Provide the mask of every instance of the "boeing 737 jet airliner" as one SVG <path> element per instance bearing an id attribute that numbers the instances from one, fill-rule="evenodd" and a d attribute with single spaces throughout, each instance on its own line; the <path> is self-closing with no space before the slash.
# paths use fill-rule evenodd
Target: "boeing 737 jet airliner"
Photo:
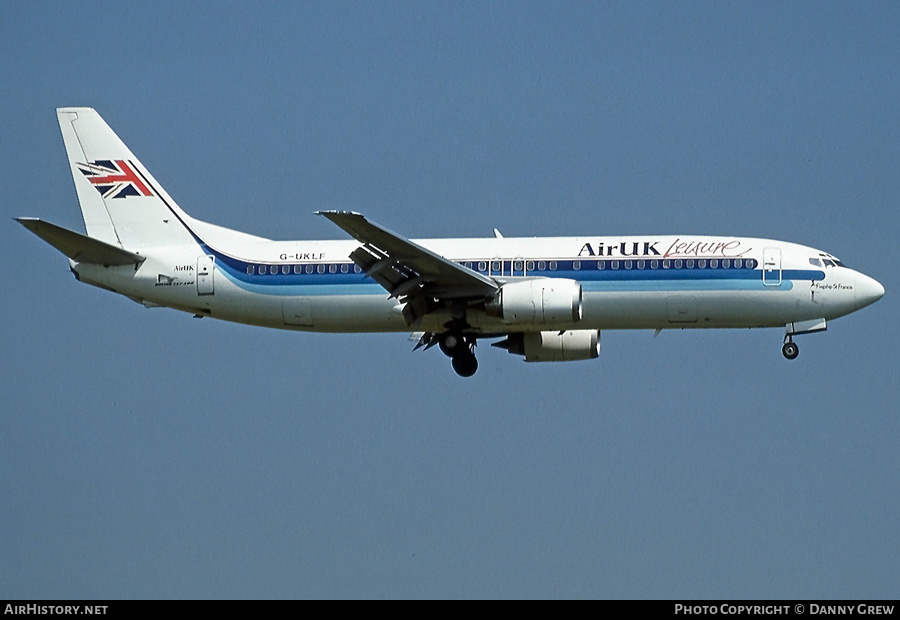
<path id="1" fill-rule="evenodd" d="M 599 356 L 601 329 L 634 329 L 785 327 L 782 355 L 791 360 L 799 354 L 793 336 L 826 330 L 827 322 L 876 302 L 885 291 L 876 280 L 849 268 L 829 253 L 791 243 L 755 238 L 682 235 L 677 236 L 513 238 L 454 239 L 410 240 L 376 224 L 359 213 L 343 211 L 319 212 L 354 238 L 343 241 L 273 241 L 202 222 L 187 216 L 93 108 L 61 108 L 57 114 L 87 233 L 81 234 L 35 218 L 17 218 L 21 224 L 67 256 L 76 279 L 121 294 L 148 307 L 169 307 L 193 314 L 266 327 L 319 332 L 411 332 L 418 337 L 417 349 L 438 345 L 460 376 L 471 376 L 478 369 L 474 349 L 478 339 L 494 339 L 496 345 L 531 362 L 585 360 Z"/>

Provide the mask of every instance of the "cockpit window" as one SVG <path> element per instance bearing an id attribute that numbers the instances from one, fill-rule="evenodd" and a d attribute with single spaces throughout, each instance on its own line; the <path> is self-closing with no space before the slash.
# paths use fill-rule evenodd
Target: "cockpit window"
<path id="1" fill-rule="evenodd" d="M 810 258 L 810 265 L 821 266 L 820 261 L 827 267 L 833 267 L 837 266 L 846 268 L 846 266 L 843 262 L 831 255 L 823 253 L 819 253 L 819 258 Z"/>

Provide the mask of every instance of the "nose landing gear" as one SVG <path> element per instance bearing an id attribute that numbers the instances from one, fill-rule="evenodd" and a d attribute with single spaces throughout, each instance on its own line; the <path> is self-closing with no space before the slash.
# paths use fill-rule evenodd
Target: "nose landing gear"
<path id="1" fill-rule="evenodd" d="M 825 318 L 786 323 L 786 332 L 782 349 L 782 353 L 785 358 L 789 360 L 797 359 L 799 353 L 799 348 L 793 341 L 793 336 L 797 335 L 814 333 L 827 330 L 827 323 Z"/>
<path id="2" fill-rule="evenodd" d="M 797 358 L 799 354 L 799 348 L 797 344 L 793 342 L 790 336 L 787 336 L 782 348 L 782 352 L 784 357 L 789 360 L 792 360 Z"/>

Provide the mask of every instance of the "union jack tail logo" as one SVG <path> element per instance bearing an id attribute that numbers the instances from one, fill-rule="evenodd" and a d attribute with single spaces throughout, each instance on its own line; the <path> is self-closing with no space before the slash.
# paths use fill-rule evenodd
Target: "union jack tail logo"
<path id="1" fill-rule="evenodd" d="M 92 185 L 97 189 L 104 199 L 111 198 L 125 198 L 129 196 L 154 196 L 154 192 L 137 173 L 132 163 L 124 160 L 99 160 L 89 163 L 76 163 L 78 168 Z"/>

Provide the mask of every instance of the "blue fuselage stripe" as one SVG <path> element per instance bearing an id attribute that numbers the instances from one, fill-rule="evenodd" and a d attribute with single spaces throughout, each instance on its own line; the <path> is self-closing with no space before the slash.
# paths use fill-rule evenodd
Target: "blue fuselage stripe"
<path id="1" fill-rule="evenodd" d="M 532 272 L 530 276 L 574 279 L 580 282 L 585 292 L 759 290 L 791 290 L 793 280 L 820 280 L 824 278 L 824 271 L 782 269 L 779 279 L 776 272 L 771 274 L 769 283 L 764 282 L 762 269 L 739 268 L 601 269 L 571 269 L 571 261 L 556 261 L 570 268 Z M 311 263 L 299 265 L 301 273 L 294 273 L 294 264 L 263 265 L 231 258 L 205 246 L 204 250 L 215 256 L 218 268 L 229 280 L 242 289 L 259 294 L 292 296 L 345 295 L 384 295 L 384 289 L 364 274 L 355 272 L 353 263 Z M 267 267 L 267 274 L 257 273 L 261 266 Z M 286 275 L 280 271 L 284 266 L 290 271 Z M 314 270 L 311 274 L 305 272 L 308 265 Z M 274 267 L 278 269 L 278 273 L 268 273 Z M 349 273 L 341 273 L 342 266 Z M 321 265 L 324 273 L 317 272 Z"/>

